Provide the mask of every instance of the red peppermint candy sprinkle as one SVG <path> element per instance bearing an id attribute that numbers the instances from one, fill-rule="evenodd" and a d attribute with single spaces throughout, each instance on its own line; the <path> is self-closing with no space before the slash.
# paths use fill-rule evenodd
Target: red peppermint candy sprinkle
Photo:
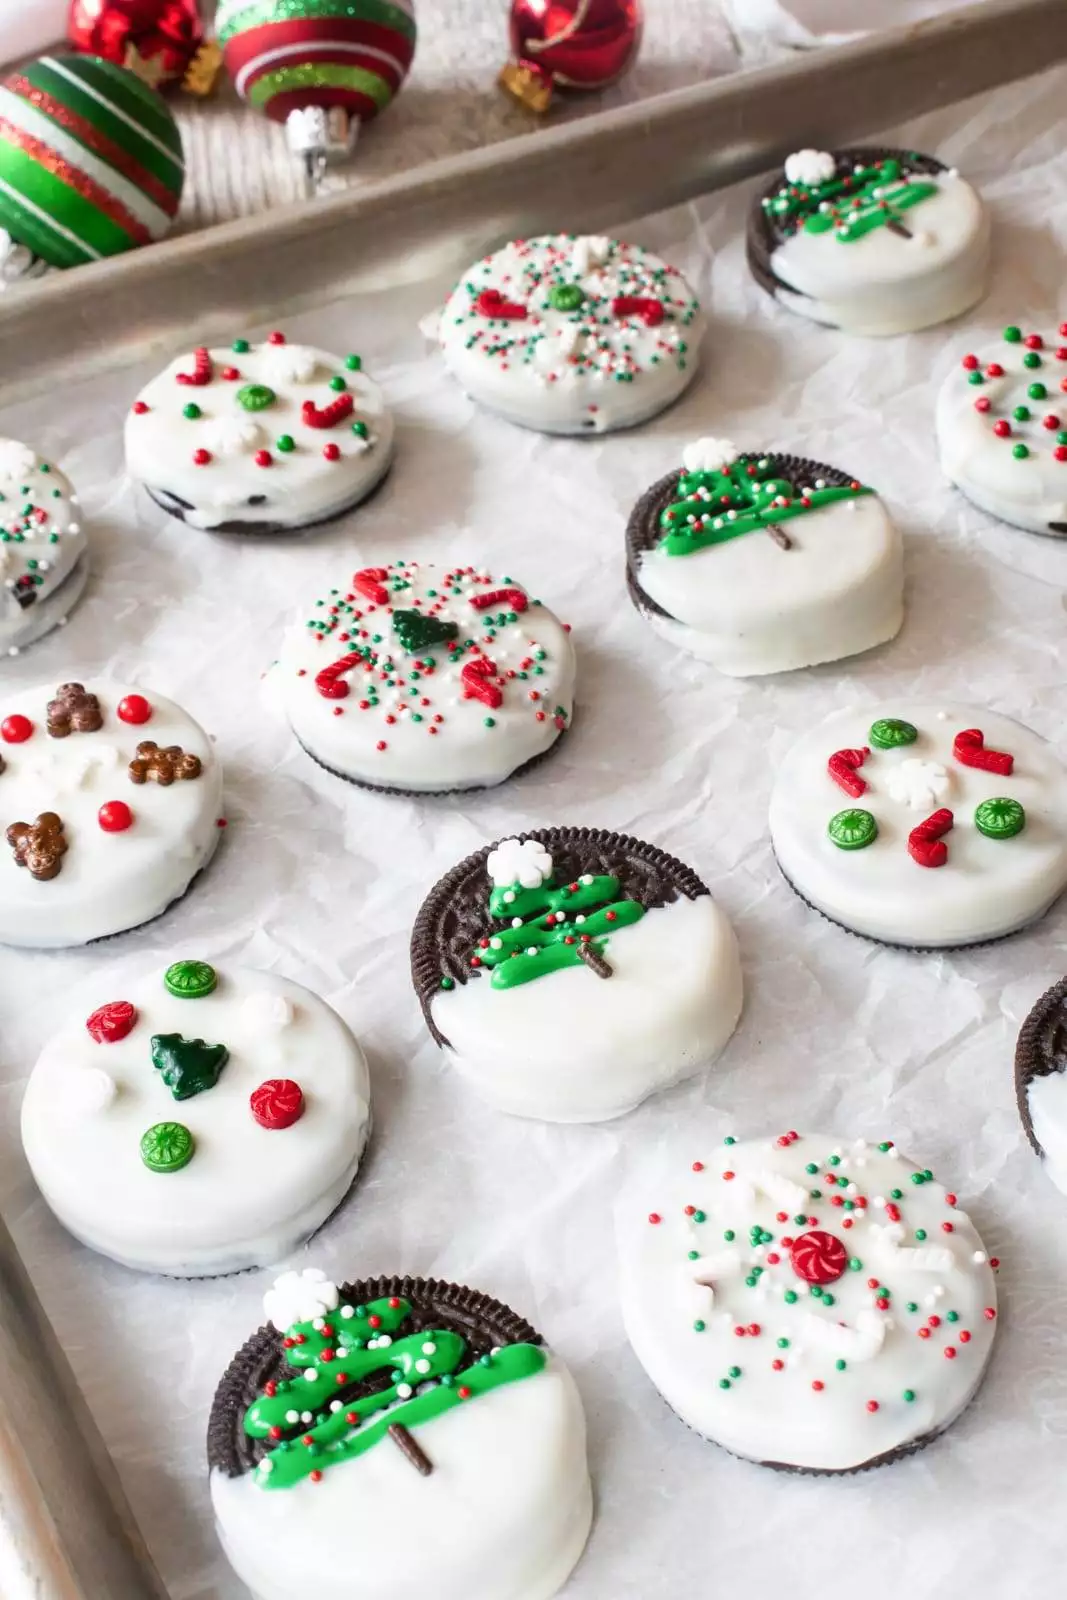
<path id="1" fill-rule="evenodd" d="M 270 1130 L 280 1130 L 290 1127 L 298 1121 L 304 1112 L 304 1096 L 298 1083 L 291 1079 L 272 1079 L 266 1081 L 253 1091 L 250 1097 L 250 1105 L 254 1118 L 260 1126 Z"/>
<path id="2" fill-rule="evenodd" d="M 836 1236 L 821 1230 L 812 1230 L 795 1238 L 790 1248 L 790 1261 L 797 1276 L 809 1283 L 822 1285 L 832 1283 L 841 1277 L 847 1268 L 848 1256 L 845 1246 Z"/>
<path id="3" fill-rule="evenodd" d="M 126 1037 L 132 1030 L 138 1019 L 138 1013 L 134 1005 L 127 1001 L 109 1002 L 96 1009 L 85 1022 L 87 1030 L 96 1042 L 102 1044 L 115 1043 Z"/>

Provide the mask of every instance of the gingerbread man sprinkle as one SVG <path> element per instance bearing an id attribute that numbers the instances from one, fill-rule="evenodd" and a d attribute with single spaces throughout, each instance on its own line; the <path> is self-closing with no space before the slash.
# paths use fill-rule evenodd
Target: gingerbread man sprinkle
<path id="1" fill-rule="evenodd" d="M 60 685 L 53 700 L 48 703 L 46 724 L 48 734 L 54 738 L 64 738 L 73 732 L 84 733 L 97 731 L 104 725 L 98 698 L 95 694 L 87 692 L 82 684 L 73 682 Z"/>
<path id="2" fill-rule="evenodd" d="M 57 877 L 61 868 L 61 859 L 68 847 L 60 817 L 55 812 L 46 812 L 39 815 L 34 823 L 16 822 L 6 829 L 6 839 L 13 851 L 17 865 L 26 868 L 35 879 L 44 881 Z"/>
<path id="3" fill-rule="evenodd" d="M 177 745 L 161 748 L 154 741 L 143 741 L 137 747 L 136 757 L 129 764 L 129 778 L 136 784 L 142 785 L 151 778 L 163 786 L 169 786 L 176 780 L 191 780 L 200 776 L 202 768 L 200 759 L 195 755 L 186 753 Z"/>

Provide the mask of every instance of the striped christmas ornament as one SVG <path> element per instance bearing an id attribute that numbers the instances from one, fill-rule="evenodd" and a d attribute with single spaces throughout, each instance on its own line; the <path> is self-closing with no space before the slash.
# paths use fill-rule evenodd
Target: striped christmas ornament
<path id="1" fill-rule="evenodd" d="M 218 38 L 224 49 L 224 60 L 240 95 L 275 121 L 287 122 L 292 114 L 310 108 L 339 108 L 354 119 L 366 122 L 385 108 L 400 88 L 410 68 L 417 39 L 413 0 L 221 0 L 217 17 Z"/>
<path id="2" fill-rule="evenodd" d="M 0 85 L 0 228 L 55 267 L 71 267 L 104 258 L 163 237 L 177 212 L 185 175 L 179 128 L 161 97 L 126 69 L 89 55 L 46 56 L 14 71 Z"/>

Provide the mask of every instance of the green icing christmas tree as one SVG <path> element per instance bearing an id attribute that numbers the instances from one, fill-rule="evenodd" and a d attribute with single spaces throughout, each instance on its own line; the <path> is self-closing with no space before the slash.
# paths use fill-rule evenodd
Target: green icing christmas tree
<path id="1" fill-rule="evenodd" d="M 657 548 L 669 555 L 687 555 L 762 529 L 785 549 L 791 548 L 791 541 L 779 525 L 836 502 L 854 499 L 874 492 L 855 481 L 851 485 L 801 484 L 775 473 L 769 458 L 742 454 L 730 456 L 733 448 L 724 441 L 702 440 L 685 452 L 694 463 L 703 458 L 710 465 L 683 470 L 678 483 L 677 498 L 660 514 L 661 537 Z"/>
<path id="2" fill-rule="evenodd" d="M 526 1343 L 507 1345 L 474 1361 L 462 1335 L 447 1329 L 425 1329 L 403 1335 L 413 1309 L 409 1301 L 395 1296 L 359 1305 L 343 1303 L 310 1321 L 296 1321 L 286 1327 L 286 1361 L 300 1372 L 297 1378 L 271 1381 L 246 1411 L 242 1426 L 250 1438 L 279 1440 L 257 1465 L 253 1481 L 263 1489 L 290 1488 L 307 1477 L 317 1482 L 325 1468 L 359 1457 L 390 1436 L 423 1475 L 432 1471 L 432 1462 L 409 1432 L 500 1387 L 543 1370 L 546 1358 L 542 1348 Z M 388 1371 L 390 1386 L 353 1397 L 353 1391 L 375 1374 Z"/>
<path id="3" fill-rule="evenodd" d="M 487 867 L 494 884 L 489 897 L 490 914 L 496 919 L 508 918 L 508 924 L 481 941 L 470 964 L 492 969 L 492 987 L 509 989 L 566 967 L 583 965 L 605 979 L 613 971 L 604 953 L 608 936 L 640 920 L 646 914 L 640 902 L 618 898 L 621 886 L 617 876 L 585 874 L 567 883 L 552 884 L 552 859 L 543 845 L 534 840 L 505 840 L 488 857 Z"/>
<path id="4" fill-rule="evenodd" d="M 764 207 L 772 216 L 814 235 L 833 232 L 842 243 L 856 240 L 883 226 L 910 238 L 910 232 L 900 214 L 939 192 L 936 184 L 928 179 L 906 176 L 901 159 L 891 156 L 817 183 L 789 182 L 776 195 L 765 200 Z"/>
<path id="5" fill-rule="evenodd" d="M 178 1033 L 151 1036 L 151 1052 L 153 1065 L 160 1073 L 175 1100 L 185 1100 L 216 1086 L 220 1075 L 228 1059 L 228 1048 L 220 1044 L 207 1044 L 203 1039 L 187 1039 Z"/>

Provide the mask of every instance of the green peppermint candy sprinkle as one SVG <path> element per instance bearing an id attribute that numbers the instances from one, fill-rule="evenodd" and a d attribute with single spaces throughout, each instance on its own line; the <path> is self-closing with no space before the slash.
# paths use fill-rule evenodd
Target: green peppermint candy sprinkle
<path id="1" fill-rule="evenodd" d="M 871 745 L 881 749 L 892 749 L 916 743 L 918 732 L 914 725 L 901 719 L 878 719 L 872 724 L 868 735 Z"/>
<path id="2" fill-rule="evenodd" d="M 207 963 L 199 960 L 183 960 L 172 964 L 164 974 L 164 985 L 170 993 L 181 998 L 200 998 L 212 993 L 217 986 L 218 978 L 215 969 Z"/>
<path id="3" fill-rule="evenodd" d="M 1022 832 L 1026 824 L 1025 810 L 1017 800 L 1006 797 L 995 797 L 981 802 L 975 811 L 974 818 L 975 825 L 979 832 L 990 839 L 1009 839 Z"/>
<path id="4" fill-rule="evenodd" d="M 164 1122 L 153 1125 L 145 1132 L 140 1141 L 140 1150 L 142 1161 L 152 1172 L 163 1173 L 177 1172 L 188 1164 L 194 1154 L 195 1144 L 192 1134 L 186 1126 L 177 1122 Z"/>
<path id="5" fill-rule="evenodd" d="M 274 404 L 277 397 L 274 390 L 268 386 L 260 384 L 248 384 L 239 389 L 236 396 L 238 402 L 246 411 L 257 412 L 268 408 Z"/>
<path id="6" fill-rule="evenodd" d="M 838 813 L 830 819 L 827 830 L 829 838 L 839 848 L 846 850 L 859 850 L 867 847 L 877 838 L 878 830 L 875 818 L 869 811 L 858 808 L 849 808 Z"/>
<path id="7" fill-rule="evenodd" d="M 548 301 L 550 306 L 554 309 L 567 312 L 577 310 L 582 304 L 585 298 L 584 290 L 576 283 L 556 284 L 549 290 Z"/>

